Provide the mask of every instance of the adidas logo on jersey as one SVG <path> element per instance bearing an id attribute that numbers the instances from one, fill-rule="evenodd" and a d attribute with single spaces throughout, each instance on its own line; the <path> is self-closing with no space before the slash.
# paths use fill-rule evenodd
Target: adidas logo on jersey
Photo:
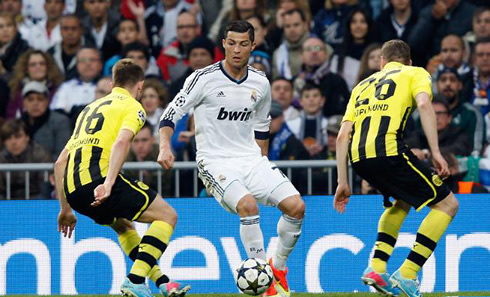
<path id="1" fill-rule="evenodd" d="M 227 120 L 227 119 L 231 121 L 247 121 L 250 117 L 253 111 L 249 111 L 246 107 L 243 111 L 226 111 L 224 107 L 221 107 L 218 114 L 217 119 L 220 120 Z"/>
<path id="2" fill-rule="evenodd" d="M 223 91 L 220 91 L 217 95 L 217 97 L 226 97 L 226 96 Z"/>

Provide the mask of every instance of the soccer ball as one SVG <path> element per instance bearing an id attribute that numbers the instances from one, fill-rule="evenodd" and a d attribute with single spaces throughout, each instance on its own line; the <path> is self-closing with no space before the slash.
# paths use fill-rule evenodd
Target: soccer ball
<path id="1" fill-rule="evenodd" d="M 246 294 L 255 296 L 260 295 L 268 289 L 272 283 L 273 279 L 273 274 L 272 270 L 270 266 L 267 262 L 262 259 L 256 258 L 250 258 L 243 261 L 240 265 L 237 271 L 236 285 L 242 292 Z"/>

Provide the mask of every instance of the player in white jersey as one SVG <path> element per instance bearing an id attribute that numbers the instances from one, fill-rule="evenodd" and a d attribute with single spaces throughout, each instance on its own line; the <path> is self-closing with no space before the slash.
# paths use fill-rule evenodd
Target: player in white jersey
<path id="1" fill-rule="evenodd" d="M 246 21 L 233 21 L 226 27 L 223 42 L 225 53 L 225 60 L 196 71 L 188 77 L 182 89 L 162 114 L 160 125 L 160 153 L 157 160 L 166 170 L 172 167 L 174 159 L 170 145 L 170 141 L 175 123 L 193 107 L 194 111 L 199 175 L 208 190 L 225 209 L 240 216 L 240 236 L 249 258 L 266 258 L 263 236 L 259 223 L 259 209 L 257 203 L 278 207 L 284 213 L 279 220 L 277 227 L 279 238 L 277 247 L 273 256 L 269 261 L 274 272 L 275 280 L 274 285 L 266 292 L 266 296 L 289 296 L 290 292 L 286 278 L 287 271 L 286 261 L 300 235 L 305 209 L 305 205 L 298 192 L 288 179 L 267 157 L 268 150 L 271 96 L 269 82 L 263 73 L 247 65 L 250 53 L 255 47 L 253 27 Z"/>

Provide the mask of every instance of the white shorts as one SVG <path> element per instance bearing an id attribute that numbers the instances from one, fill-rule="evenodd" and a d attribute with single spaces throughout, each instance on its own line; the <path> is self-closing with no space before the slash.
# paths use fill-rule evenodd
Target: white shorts
<path id="1" fill-rule="evenodd" d="M 203 182 L 210 194 L 213 195 L 223 208 L 232 213 L 237 214 L 236 208 L 238 203 L 245 195 L 250 194 L 261 204 L 269 206 L 276 206 L 284 199 L 294 195 L 299 195 L 299 193 L 290 181 L 274 163 L 270 162 L 266 156 L 223 159 L 202 160 L 198 161 L 198 165 L 199 177 Z"/>

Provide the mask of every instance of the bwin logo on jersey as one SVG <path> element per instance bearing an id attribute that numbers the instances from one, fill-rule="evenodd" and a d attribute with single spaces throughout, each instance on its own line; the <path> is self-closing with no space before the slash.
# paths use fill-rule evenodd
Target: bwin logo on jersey
<path id="1" fill-rule="evenodd" d="M 227 119 L 231 121 L 247 121 L 250 117 L 253 111 L 249 111 L 246 107 L 243 111 L 226 111 L 224 107 L 221 107 L 218 114 L 217 119 L 220 120 L 225 120 Z"/>

